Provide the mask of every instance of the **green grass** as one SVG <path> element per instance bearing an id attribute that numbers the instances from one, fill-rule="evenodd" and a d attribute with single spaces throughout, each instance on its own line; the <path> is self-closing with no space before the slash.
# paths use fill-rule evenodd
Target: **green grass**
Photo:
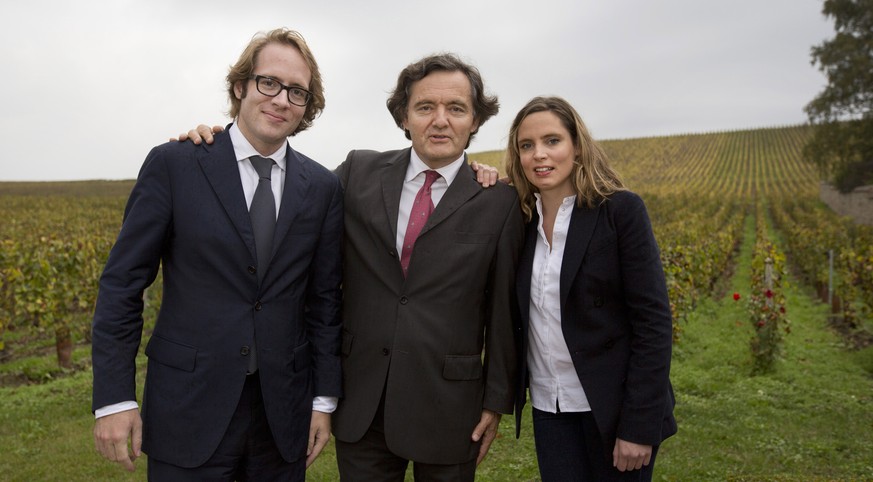
<path id="1" fill-rule="evenodd" d="M 734 275 L 729 282 L 728 293 L 739 292 L 743 298 L 737 303 L 730 297 L 703 299 L 685 325 L 681 343 L 674 348 L 672 378 L 677 398 L 678 434 L 664 442 L 656 463 L 655 480 L 677 481 L 762 480 L 795 481 L 824 480 L 873 480 L 873 347 L 860 351 L 848 351 L 840 337 L 827 328 L 827 307 L 811 299 L 802 287 L 792 282 L 787 291 L 791 333 L 785 337 L 784 356 L 772 374 L 752 376 L 749 340 L 753 333 L 745 310 L 753 230 L 750 223 Z M 38 383 L 0 387 L 0 480 L 47 481 L 146 480 L 145 460 L 139 460 L 134 475 L 98 457 L 92 439 L 93 418 L 90 412 L 91 373 L 89 369 L 67 372 L 56 370 L 54 354 L 41 345 L 0 366 L 0 376 L 23 375 Z M 520 440 L 514 439 L 514 417 L 503 417 L 499 438 L 478 470 L 479 481 L 526 481 L 538 479 L 528 411 Z M 309 471 L 309 481 L 337 481 L 332 443 Z M 89 346 L 80 345 L 73 356 L 77 366 L 88 368 Z M 139 359 L 141 387 L 144 360 Z"/>

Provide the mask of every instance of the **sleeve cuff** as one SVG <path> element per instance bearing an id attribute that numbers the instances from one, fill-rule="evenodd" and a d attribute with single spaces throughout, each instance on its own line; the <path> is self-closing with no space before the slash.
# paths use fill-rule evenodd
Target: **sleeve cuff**
<path id="1" fill-rule="evenodd" d="M 124 411 L 135 409 L 138 409 L 138 405 L 136 401 L 127 401 L 105 406 L 100 408 L 95 411 L 95 419 L 103 417 Z"/>

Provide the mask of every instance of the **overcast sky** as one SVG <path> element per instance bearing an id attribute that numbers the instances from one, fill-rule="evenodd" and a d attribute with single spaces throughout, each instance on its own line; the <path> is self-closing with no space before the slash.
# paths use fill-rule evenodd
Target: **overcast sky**
<path id="1" fill-rule="evenodd" d="M 355 148 L 386 150 L 410 145 L 385 109 L 385 101 L 402 67 L 430 53 L 451 51 L 480 68 L 488 91 L 499 96 L 502 111 L 483 126 L 469 151 L 504 149 L 507 130 L 514 115 L 533 95 L 563 95 L 579 110 L 596 139 L 611 139 L 775 126 L 804 123 L 803 107 L 823 88 L 826 79 L 810 62 L 810 48 L 833 36 L 833 25 L 821 15 L 821 0 L 529 0 L 359 1 L 91 0 L 75 1 L 29 0 L 4 2 L 0 9 L 0 57 L 4 101 L 0 117 L 3 153 L 0 157 L 0 180 L 134 179 L 149 148 L 198 124 L 225 124 L 228 105 L 223 78 L 255 32 L 283 26 L 302 32 L 318 60 L 326 88 L 327 106 L 312 128 L 290 139 L 291 146 L 331 168 L 343 161 L 348 150 Z"/>

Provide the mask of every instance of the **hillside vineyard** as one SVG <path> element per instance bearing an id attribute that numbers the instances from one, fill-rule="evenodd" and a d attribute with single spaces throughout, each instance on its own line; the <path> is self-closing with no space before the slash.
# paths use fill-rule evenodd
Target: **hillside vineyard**
<path id="1" fill-rule="evenodd" d="M 814 167 L 801 158 L 802 147 L 812 132 L 806 125 L 777 128 L 606 141 L 602 144 L 630 188 L 642 196 L 650 212 L 668 280 L 676 340 L 681 342 L 682 325 L 698 299 L 712 293 L 714 286 L 734 261 L 733 255 L 744 234 L 745 223 L 752 218 L 786 260 L 786 265 L 795 269 L 810 286 L 820 290 L 827 281 L 828 260 L 824 253 L 834 250 L 836 313 L 852 321 L 868 316 L 873 305 L 873 234 L 869 227 L 859 227 L 829 211 L 817 198 L 819 179 Z M 87 340 L 97 288 L 97 279 L 120 226 L 124 202 L 133 182 L 92 182 L 68 183 L 0 183 L 0 281 L 0 336 L 12 329 L 39 337 L 73 337 Z M 471 154 L 471 159 L 498 166 L 502 163 L 502 151 Z M 149 294 L 150 310 L 160 303 L 159 287 Z"/>

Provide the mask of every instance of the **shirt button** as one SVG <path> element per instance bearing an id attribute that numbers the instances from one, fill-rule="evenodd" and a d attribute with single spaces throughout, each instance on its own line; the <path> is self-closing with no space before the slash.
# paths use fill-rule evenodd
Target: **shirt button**
<path id="1" fill-rule="evenodd" d="M 390 350 L 387 348 L 383 348 L 382 351 L 383 356 L 388 356 L 390 354 Z"/>
<path id="2" fill-rule="evenodd" d="M 408 303 L 408 299 L 406 296 L 402 296 L 399 301 L 401 305 L 405 305 Z"/>
<path id="3" fill-rule="evenodd" d="M 240 354 L 243 356 L 247 356 L 250 352 L 250 347 L 248 346 L 242 346 L 240 350 Z"/>
<path id="4" fill-rule="evenodd" d="M 262 305 L 260 301 L 257 301 L 254 306 L 255 311 L 261 311 L 262 307 Z"/>
<path id="5" fill-rule="evenodd" d="M 257 271 L 255 267 L 253 266 L 248 266 L 247 271 L 251 274 L 256 274 Z"/>

